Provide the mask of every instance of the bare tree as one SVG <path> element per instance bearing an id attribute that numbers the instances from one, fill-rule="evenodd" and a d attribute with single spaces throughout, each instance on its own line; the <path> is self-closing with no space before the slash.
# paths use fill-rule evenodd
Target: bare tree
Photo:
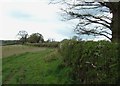
<path id="1" fill-rule="evenodd" d="M 120 24 L 119 26 L 120 22 L 120 16 L 119 18 L 120 10 L 120 2 L 109 2 L 111 1 L 106 2 L 103 0 L 101 1 L 103 2 L 97 2 L 99 0 L 93 0 L 96 1 L 96 2 L 84 2 L 87 0 L 52 0 L 53 3 L 59 3 L 64 4 L 64 7 L 60 10 L 62 10 L 64 14 L 64 18 L 65 20 L 69 20 L 78 19 L 79 21 L 74 30 L 77 34 L 79 34 L 84 35 L 84 34 L 96 36 L 104 36 L 110 40 L 113 41 L 118 41 L 116 42 L 120 41 Z"/>

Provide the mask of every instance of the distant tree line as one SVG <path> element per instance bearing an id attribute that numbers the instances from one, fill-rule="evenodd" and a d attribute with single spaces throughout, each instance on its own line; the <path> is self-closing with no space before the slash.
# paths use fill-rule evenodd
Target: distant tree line
<path id="1" fill-rule="evenodd" d="M 2 43 L 0 45 L 5 46 L 6 45 L 10 45 L 19 44 L 19 41 L 17 40 L 1 40 Z"/>
<path id="2" fill-rule="evenodd" d="M 2 44 L 1 42 L 1 45 L 8 45 L 21 44 L 26 44 L 27 43 L 29 45 L 41 46 L 42 48 L 42 46 L 45 47 L 43 46 L 49 47 L 53 47 L 54 46 L 55 47 L 59 45 L 56 43 L 60 43 L 56 41 L 52 38 L 48 38 L 45 42 L 43 35 L 37 32 L 38 33 L 33 33 L 30 35 L 28 35 L 27 31 L 22 30 L 20 31 L 19 31 L 17 35 L 19 38 L 19 40 L 1 40 Z M 72 40 L 81 41 L 82 39 L 81 38 L 77 36 L 74 36 L 70 39 Z M 40 44 L 41 45 L 36 45 L 36 44 Z M 63 40 L 65 40 L 64 38 Z"/>
<path id="3" fill-rule="evenodd" d="M 20 32 L 16 35 L 20 36 L 19 40 L 21 44 L 22 43 L 23 44 L 27 42 L 28 43 L 43 43 L 47 42 L 47 43 L 56 41 L 53 39 L 49 39 L 46 41 L 44 41 L 44 39 L 43 35 L 37 32 L 38 33 L 32 33 L 31 35 L 27 35 L 29 34 L 25 31 L 23 29 L 22 31 L 18 31 Z"/>

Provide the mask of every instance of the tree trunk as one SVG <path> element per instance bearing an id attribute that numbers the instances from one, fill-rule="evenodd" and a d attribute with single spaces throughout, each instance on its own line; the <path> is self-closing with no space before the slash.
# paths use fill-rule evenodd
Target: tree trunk
<path id="1" fill-rule="evenodd" d="M 120 2 L 112 2 L 110 6 L 110 9 L 113 14 L 113 16 L 111 25 L 112 35 L 112 41 L 115 42 L 120 42 Z"/>

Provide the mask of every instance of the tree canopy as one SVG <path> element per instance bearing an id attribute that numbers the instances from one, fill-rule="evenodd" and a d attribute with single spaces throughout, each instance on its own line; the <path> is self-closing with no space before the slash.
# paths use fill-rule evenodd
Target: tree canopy
<path id="1" fill-rule="evenodd" d="M 42 34 L 38 33 L 34 33 L 29 36 L 31 37 L 28 37 L 28 42 L 33 43 L 40 43 L 44 42 L 44 38 L 43 38 Z"/>
<path id="2" fill-rule="evenodd" d="M 20 36 L 20 40 L 22 43 L 23 44 L 27 41 L 27 37 L 28 35 L 27 31 L 24 30 L 20 30 L 22 31 L 19 31 L 17 35 Z"/>

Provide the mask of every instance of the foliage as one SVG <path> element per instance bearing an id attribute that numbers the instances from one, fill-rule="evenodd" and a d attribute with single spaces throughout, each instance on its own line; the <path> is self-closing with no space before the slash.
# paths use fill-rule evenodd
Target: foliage
<path id="1" fill-rule="evenodd" d="M 61 42 L 59 50 L 63 58 L 62 59 L 63 63 L 65 67 L 71 67 L 72 69 L 71 73 L 70 71 L 70 76 L 73 82 L 71 83 L 90 84 L 100 84 L 104 83 L 111 84 L 115 84 L 118 79 L 118 57 L 117 44 L 115 43 L 111 43 L 107 41 L 103 41 L 95 42 L 91 41 L 85 42 L 81 41 L 81 42 L 70 40 L 66 40 L 62 42 Z"/>
<path id="2" fill-rule="evenodd" d="M 1 43 L 2 46 L 9 45 L 19 44 L 19 41 L 17 40 L 1 40 L 2 44 Z"/>
<path id="3" fill-rule="evenodd" d="M 52 38 L 50 38 L 46 40 L 47 43 L 51 42 L 55 42 L 56 41 Z"/>
<path id="4" fill-rule="evenodd" d="M 17 35 L 20 36 L 20 43 L 21 41 L 23 45 L 27 40 L 28 33 L 26 31 L 22 30 L 20 31 L 19 31 Z"/>
<path id="5" fill-rule="evenodd" d="M 59 42 L 52 42 L 48 43 L 26 43 L 26 45 L 39 47 L 46 47 L 57 48 L 59 44 Z"/>
<path id="6" fill-rule="evenodd" d="M 42 34 L 36 33 L 34 33 L 29 36 L 31 37 L 28 37 L 28 42 L 33 43 L 40 43 L 44 42 L 44 38 L 43 38 Z"/>

